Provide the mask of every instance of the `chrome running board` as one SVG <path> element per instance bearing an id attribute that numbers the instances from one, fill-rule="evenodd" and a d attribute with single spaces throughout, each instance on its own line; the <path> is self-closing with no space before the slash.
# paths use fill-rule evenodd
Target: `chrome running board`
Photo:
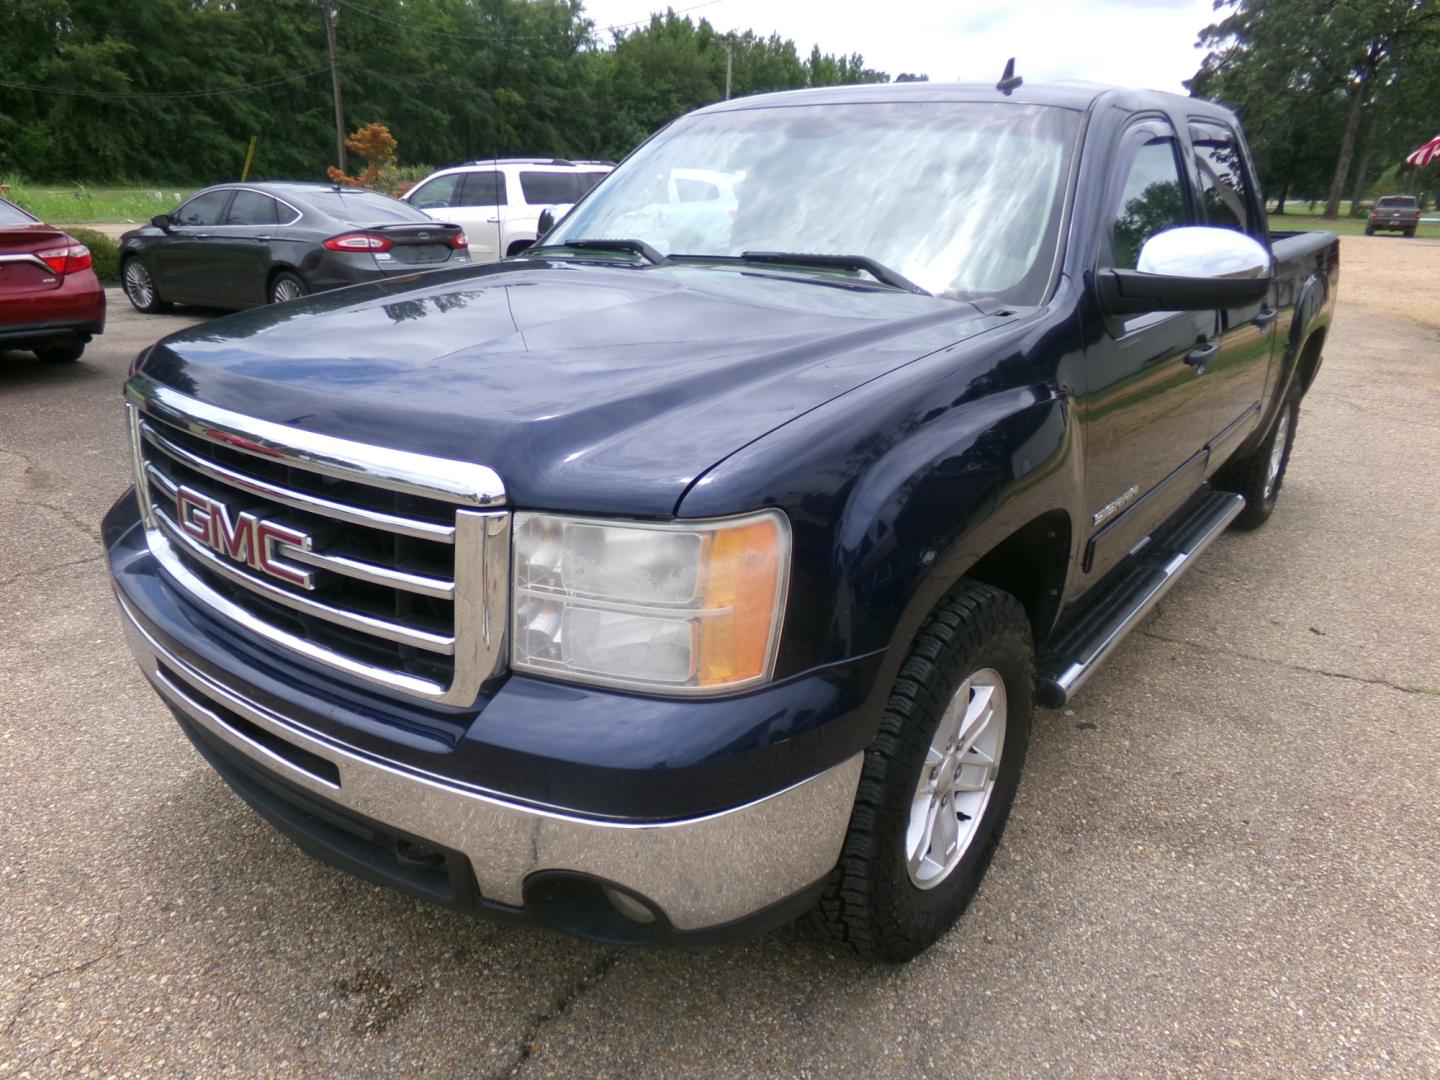
<path id="1" fill-rule="evenodd" d="M 1063 707 L 1133 628 L 1143 619 L 1198 557 L 1245 507 L 1241 495 L 1205 490 L 1190 501 L 1172 521 L 1160 529 L 1116 579 L 1057 630 L 1037 661 L 1036 696 L 1038 703 L 1055 708 Z"/>

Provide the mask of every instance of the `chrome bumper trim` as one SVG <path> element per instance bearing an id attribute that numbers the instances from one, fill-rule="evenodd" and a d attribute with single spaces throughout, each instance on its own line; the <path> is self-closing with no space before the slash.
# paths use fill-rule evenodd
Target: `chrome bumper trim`
<path id="1" fill-rule="evenodd" d="M 369 757 L 303 728 L 231 690 L 175 656 L 143 628 L 127 602 L 118 594 L 127 639 L 145 674 L 171 704 L 230 747 L 297 786 L 372 819 L 466 854 L 483 897 L 519 908 L 526 878 L 539 871 L 556 870 L 594 875 L 638 893 L 657 904 L 678 931 L 694 931 L 733 922 L 803 890 L 827 874 L 838 859 L 858 784 L 863 754 L 782 791 L 743 806 L 697 818 L 661 823 L 608 822 L 518 805 Z M 332 764 L 339 773 L 339 786 L 285 759 L 247 736 L 202 702 L 207 698 L 271 734 Z"/>

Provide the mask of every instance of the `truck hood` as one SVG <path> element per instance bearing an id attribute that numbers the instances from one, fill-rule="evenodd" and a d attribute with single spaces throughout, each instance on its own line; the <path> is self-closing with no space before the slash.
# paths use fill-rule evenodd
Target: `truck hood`
<path id="1" fill-rule="evenodd" d="M 353 440 L 488 465 L 499 473 L 515 506 L 653 516 L 672 515 L 688 486 L 719 460 L 808 410 L 927 353 L 975 335 L 1002 320 L 965 303 L 761 270 L 529 262 L 390 279 L 222 318 L 165 338 L 143 359 L 141 371 L 183 393 L 245 415 Z"/>

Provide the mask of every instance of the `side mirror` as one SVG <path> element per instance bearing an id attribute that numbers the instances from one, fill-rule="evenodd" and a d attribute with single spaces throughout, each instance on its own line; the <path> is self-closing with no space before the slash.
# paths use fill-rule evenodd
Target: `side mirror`
<path id="1" fill-rule="evenodd" d="M 1272 282 L 1272 258 L 1270 252 L 1252 237 L 1233 230 L 1209 227 L 1179 227 L 1156 234 L 1143 244 L 1135 270 L 1107 269 L 1097 275 L 1098 292 L 1107 311 L 1117 315 L 1162 311 L 1206 310 L 1239 307 L 1263 300 Z"/>
<path id="2" fill-rule="evenodd" d="M 537 233 L 538 237 L 543 238 L 554 226 L 556 222 L 556 218 L 553 207 L 547 207 L 539 213 L 537 228 Z"/>
<path id="3" fill-rule="evenodd" d="M 172 226 L 172 220 L 168 214 L 161 213 L 152 217 L 151 224 L 155 227 L 163 231 L 168 232 Z"/>

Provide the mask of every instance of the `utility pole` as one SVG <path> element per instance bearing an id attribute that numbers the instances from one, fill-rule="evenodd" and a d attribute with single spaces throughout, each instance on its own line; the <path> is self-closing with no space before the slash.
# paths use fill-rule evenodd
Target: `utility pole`
<path id="1" fill-rule="evenodd" d="M 338 166 L 341 172 L 348 172 L 340 81 L 340 76 L 335 33 L 335 17 L 331 0 L 322 0 L 322 3 L 330 60 L 337 147 Z"/>
<path id="2" fill-rule="evenodd" d="M 725 100 L 729 100 L 731 96 L 732 68 L 733 58 L 733 35 L 728 35 L 726 41 L 727 54 L 726 63 L 725 90 Z"/>

